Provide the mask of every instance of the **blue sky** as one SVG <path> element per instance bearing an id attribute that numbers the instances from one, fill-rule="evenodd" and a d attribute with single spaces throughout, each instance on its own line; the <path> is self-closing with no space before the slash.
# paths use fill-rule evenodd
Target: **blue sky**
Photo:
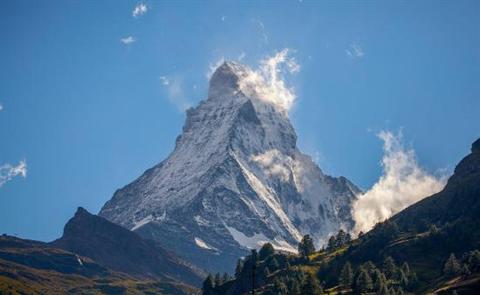
<path id="1" fill-rule="evenodd" d="M 480 135 L 480 1 L 423 1 L 419 2 L 349 1 L 310 2 L 306 1 L 188 1 L 145 1 L 146 10 L 133 11 L 140 1 L 1 1 L 0 9 L 0 165 L 16 167 L 23 159 L 27 166 L 26 177 L 14 176 L 0 186 L 0 232 L 41 240 L 52 240 L 60 235 L 64 224 L 80 205 L 96 213 L 115 191 L 167 156 L 172 149 L 185 117 L 182 108 L 197 103 L 206 96 L 209 67 L 222 58 L 239 60 L 254 67 L 260 59 L 286 48 L 290 48 L 301 69 L 289 82 L 298 96 L 290 116 L 299 136 L 299 147 L 316 158 L 323 170 L 332 175 L 344 175 L 364 189 L 370 188 L 381 176 L 382 141 L 375 135 L 382 130 L 402 131 L 405 144 L 414 148 L 420 165 L 432 174 L 451 172 L 456 164 L 469 150 L 471 142 Z"/>

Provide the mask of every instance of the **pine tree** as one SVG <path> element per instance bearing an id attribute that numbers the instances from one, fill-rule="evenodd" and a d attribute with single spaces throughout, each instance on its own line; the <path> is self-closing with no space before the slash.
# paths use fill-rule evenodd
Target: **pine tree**
<path id="1" fill-rule="evenodd" d="M 431 235 L 435 235 L 439 233 L 439 229 L 438 228 L 435 224 L 431 224 L 429 227 L 429 234 Z"/>
<path id="2" fill-rule="evenodd" d="M 342 229 L 341 228 L 332 242 L 334 246 L 334 248 L 337 248 L 343 246 L 349 242 L 350 242 L 351 238 L 351 234 L 347 233 Z"/>
<path id="3" fill-rule="evenodd" d="M 316 251 L 314 246 L 313 239 L 308 234 L 304 236 L 298 246 L 298 250 L 299 254 L 303 256 L 303 257 L 307 257 Z"/>
<path id="4" fill-rule="evenodd" d="M 386 286 L 387 282 L 385 276 L 380 270 L 376 269 L 373 271 L 372 278 L 374 289 L 375 290 L 379 292 L 382 288 L 384 286 Z"/>
<path id="5" fill-rule="evenodd" d="M 398 287 L 396 293 L 394 294 L 399 295 L 404 295 L 404 292 L 402 288 L 400 287 Z"/>
<path id="6" fill-rule="evenodd" d="M 217 287 L 221 285 L 222 285 L 222 279 L 220 273 L 216 273 L 214 280 L 215 286 Z"/>
<path id="7" fill-rule="evenodd" d="M 410 276 L 410 268 L 407 262 L 405 262 L 403 263 L 401 268 L 405 275 L 408 277 Z"/>
<path id="8" fill-rule="evenodd" d="M 226 271 L 223 275 L 222 280 L 222 284 L 230 280 L 230 276 Z"/>
<path id="9" fill-rule="evenodd" d="M 235 269 L 235 278 L 239 278 L 243 269 L 244 263 L 245 262 L 241 259 L 238 259 L 236 268 Z"/>
<path id="10" fill-rule="evenodd" d="M 383 271 L 387 278 L 390 279 L 395 279 L 397 272 L 397 267 L 392 257 L 388 256 L 384 258 L 383 265 Z"/>
<path id="11" fill-rule="evenodd" d="M 270 260 L 269 265 L 271 270 L 274 271 L 278 270 L 280 267 L 278 260 L 274 257 Z"/>
<path id="12" fill-rule="evenodd" d="M 330 237 L 328 241 L 327 249 L 330 251 L 334 250 L 336 248 L 336 244 L 337 244 L 335 235 L 334 235 L 330 236 Z"/>
<path id="13" fill-rule="evenodd" d="M 320 295 L 324 294 L 323 291 L 323 290 L 319 284 L 318 283 L 317 279 L 310 275 L 306 278 L 302 288 L 302 294 L 316 295 Z"/>
<path id="14" fill-rule="evenodd" d="M 400 275 L 399 282 L 401 287 L 402 286 L 403 288 L 407 288 L 409 286 L 409 282 L 408 279 L 403 270 L 401 270 L 399 271 Z"/>
<path id="15" fill-rule="evenodd" d="M 346 262 L 342 269 L 339 280 L 339 283 L 344 287 L 349 287 L 352 285 L 353 281 L 353 273 L 352 268 L 350 262 Z"/>
<path id="16" fill-rule="evenodd" d="M 461 270 L 461 268 L 460 264 L 453 253 L 452 253 L 445 263 L 444 268 L 444 274 L 448 276 L 454 276 L 460 274 Z"/>
<path id="17" fill-rule="evenodd" d="M 266 278 L 270 275 L 270 272 L 268 267 L 265 267 L 263 271 L 263 277 Z"/>
<path id="18" fill-rule="evenodd" d="M 302 292 L 300 288 L 300 284 L 299 284 L 298 280 L 294 279 L 292 279 L 290 285 L 289 291 L 288 294 L 291 295 L 302 295 Z"/>
<path id="19" fill-rule="evenodd" d="M 386 284 L 382 285 L 381 287 L 377 293 L 379 295 L 391 295 L 391 294 Z"/>
<path id="20" fill-rule="evenodd" d="M 259 252 L 259 259 L 262 260 L 263 260 L 274 254 L 274 249 L 271 243 L 265 243 L 262 247 Z"/>
<path id="21" fill-rule="evenodd" d="M 282 282 L 276 278 L 274 281 L 274 285 L 273 290 L 274 290 L 274 294 L 279 295 L 287 295 L 288 293 L 288 291 L 286 285 Z"/>
<path id="22" fill-rule="evenodd" d="M 473 250 L 475 251 L 471 251 L 465 254 L 462 260 L 467 264 L 470 271 L 473 272 L 480 272 L 480 251 L 478 250 Z"/>
<path id="23" fill-rule="evenodd" d="M 211 274 L 209 274 L 203 283 L 202 287 L 203 295 L 211 295 L 213 294 L 214 286 L 214 282 L 213 278 Z"/>
<path id="24" fill-rule="evenodd" d="M 373 262 L 372 261 L 368 261 L 364 263 L 363 266 L 367 271 L 371 276 L 377 268 Z"/>
<path id="25" fill-rule="evenodd" d="M 418 286 L 418 279 L 416 273 L 413 271 L 410 272 L 409 281 L 409 290 L 413 290 L 417 288 Z"/>
<path id="26" fill-rule="evenodd" d="M 366 270 L 365 269 L 361 269 L 355 283 L 355 288 L 357 292 L 362 293 L 367 292 L 373 289 L 372 280 L 370 276 Z"/>

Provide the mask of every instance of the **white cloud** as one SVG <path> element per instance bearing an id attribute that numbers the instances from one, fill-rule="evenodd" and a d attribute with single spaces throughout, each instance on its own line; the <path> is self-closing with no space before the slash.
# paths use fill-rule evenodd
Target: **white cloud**
<path id="1" fill-rule="evenodd" d="M 221 19 L 222 23 L 223 22 L 226 20 L 226 16 L 222 16 Z"/>
<path id="2" fill-rule="evenodd" d="M 256 155 L 251 157 L 250 160 L 257 163 L 263 170 L 266 173 L 271 176 L 275 176 L 280 177 L 280 179 L 284 181 L 288 181 L 290 176 L 290 170 L 287 168 L 292 165 L 293 160 L 290 157 L 281 155 L 281 152 L 276 149 L 271 150 L 264 152 L 266 153 Z"/>
<path id="3" fill-rule="evenodd" d="M 358 199 L 353 205 L 352 214 L 356 223 L 354 231 L 357 233 L 361 231 L 365 232 L 371 229 L 375 224 L 384 220 L 414 203 L 426 197 L 438 192 L 445 186 L 446 177 L 436 177 L 430 174 L 421 168 L 417 162 L 414 150 L 405 148 L 402 142 L 402 137 L 401 133 L 396 135 L 389 131 L 382 131 L 377 135 L 383 142 L 384 155 L 381 164 L 383 168 L 383 174 L 378 181 L 372 188 L 358 198 Z"/>
<path id="4" fill-rule="evenodd" d="M 132 16 L 136 18 L 143 15 L 147 13 L 148 9 L 148 7 L 143 3 L 138 3 L 135 7 L 132 12 Z"/>
<path id="5" fill-rule="evenodd" d="M 269 43 L 269 39 L 267 34 L 266 31 L 265 26 L 263 22 L 259 20 L 254 21 L 257 23 L 260 29 L 260 32 L 264 43 L 267 44 Z"/>
<path id="6" fill-rule="evenodd" d="M 27 171 L 27 165 L 25 160 L 22 160 L 17 166 L 13 166 L 10 164 L 5 164 L 1 166 L 0 167 L 0 187 L 4 185 L 5 183 L 9 181 L 14 177 L 18 175 L 23 176 L 21 177 L 26 177 Z"/>
<path id="7" fill-rule="evenodd" d="M 159 78 L 162 84 L 162 85 L 166 86 L 170 85 L 170 80 L 165 76 L 160 76 Z"/>
<path id="8" fill-rule="evenodd" d="M 183 83 L 181 78 L 177 77 L 170 78 L 166 76 L 160 76 L 159 78 L 162 85 L 165 89 L 167 94 L 168 100 L 177 107 L 180 111 L 184 111 L 192 106 L 192 104 L 186 97 L 183 88 Z"/>
<path id="9" fill-rule="evenodd" d="M 246 53 L 245 52 L 241 52 L 237 59 L 240 63 L 246 56 Z"/>
<path id="10" fill-rule="evenodd" d="M 4 109 L 2 104 L 0 104 L 0 111 L 2 111 Z"/>
<path id="11" fill-rule="evenodd" d="M 351 57 L 352 58 L 361 58 L 365 55 L 364 51 L 358 44 L 354 43 L 350 45 L 350 46 L 346 51 L 347 56 Z"/>
<path id="12" fill-rule="evenodd" d="M 120 40 L 122 43 L 127 45 L 130 44 L 134 43 L 137 40 L 132 36 L 127 36 L 129 37 L 121 38 Z"/>
<path id="13" fill-rule="evenodd" d="M 290 54 L 292 50 L 284 49 L 283 50 L 260 61 L 260 66 L 255 70 L 249 70 L 239 83 L 242 91 L 248 95 L 255 96 L 278 107 L 282 110 L 288 111 L 292 106 L 296 98 L 293 88 L 287 87 L 285 81 L 285 74 L 297 74 L 300 70 L 300 66 Z"/>

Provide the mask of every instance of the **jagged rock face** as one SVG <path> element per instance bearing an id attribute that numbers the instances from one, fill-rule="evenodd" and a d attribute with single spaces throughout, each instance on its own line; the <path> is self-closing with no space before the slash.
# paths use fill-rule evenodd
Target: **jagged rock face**
<path id="1" fill-rule="evenodd" d="M 249 74 L 250 69 L 234 63 L 225 63 L 216 70 L 211 79 L 208 98 L 193 109 L 189 109 L 182 135 L 177 138 L 175 149 L 166 160 L 148 170 L 138 179 L 116 192 L 111 200 L 104 205 L 99 215 L 149 238 L 154 239 L 195 263 L 209 270 L 232 270 L 235 260 L 246 253 L 246 249 L 259 246 L 264 242 L 270 241 L 276 248 L 293 251 L 302 234 L 310 233 L 318 243 L 322 243 L 328 235 L 341 227 L 349 229 L 353 224 L 350 212 L 352 202 L 360 190 L 344 177 L 336 178 L 324 174 L 310 158 L 299 151 L 296 145 L 297 137 L 285 110 L 242 88 L 242 82 Z"/>

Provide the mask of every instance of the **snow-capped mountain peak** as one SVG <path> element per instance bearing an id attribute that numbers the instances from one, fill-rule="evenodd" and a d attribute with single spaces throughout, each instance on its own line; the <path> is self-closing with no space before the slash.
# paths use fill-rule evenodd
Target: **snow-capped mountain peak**
<path id="1" fill-rule="evenodd" d="M 247 248 L 258 247 L 268 241 L 280 249 L 293 251 L 303 234 L 311 233 L 319 244 L 340 227 L 348 229 L 352 226 L 350 206 L 359 190 L 345 178 L 335 178 L 325 175 L 309 157 L 301 153 L 296 146 L 297 136 L 288 118 L 287 109 L 283 103 L 286 96 L 279 100 L 265 96 L 286 91 L 272 90 L 273 84 L 247 66 L 231 62 L 224 62 L 212 75 L 207 99 L 194 108 L 188 110 L 183 132 L 177 139 L 175 149 L 163 162 L 148 170 L 134 182 L 117 191 L 101 210 L 100 215 L 140 234 L 158 241 L 171 250 L 178 251 L 193 262 L 210 270 L 231 270 L 237 257 L 243 255 Z M 215 257 L 215 264 L 208 256 Z"/>

